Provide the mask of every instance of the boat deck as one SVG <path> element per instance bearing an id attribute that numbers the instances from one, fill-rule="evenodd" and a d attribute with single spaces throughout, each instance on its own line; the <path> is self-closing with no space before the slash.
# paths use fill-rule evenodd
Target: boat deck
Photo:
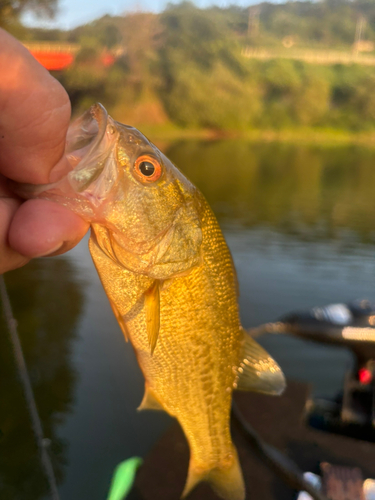
<path id="1" fill-rule="evenodd" d="M 310 392 L 309 385 L 290 381 L 287 389 L 281 397 L 271 397 L 253 393 L 235 393 L 235 400 L 238 407 L 246 419 L 267 443 L 276 447 L 294 461 L 302 471 L 309 471 L 319 474 L 319 464 L 323 462 L 361 468 L 364 478 L 375 478 L 375 443 L 359 440 L 321 431 L 308 427 L 304 420 L 304 410 Z M 138 473 L 135 485 L 134 498 L 145 500 L 176 500 L 180 498 L 186 478 L 189 455 L 188 446 L 179 424 L 175 422 L 160 439 L 148 455 Z M 255 500 L 294 500 L 297 491 L 288 486 L 280 479 L 256 455 L 249 445 L 237 423 L 233 421 L 232 430 L 233 439 L 238 450 L 247 489 L 246 499 Z M 217 495 L 203 482 L 189 496 L 189 500 L 218 500 Z"/>

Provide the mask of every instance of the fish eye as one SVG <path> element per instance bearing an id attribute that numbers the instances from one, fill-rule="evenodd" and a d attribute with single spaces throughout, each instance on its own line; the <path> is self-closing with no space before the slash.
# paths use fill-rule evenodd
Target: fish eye
<path id="1" fill-rule="evenodd" d="M 140 180 L 144 182 L 153 182 L 159 179 L 161 175 L 162 171 L 160 163 L 154 157 L 147 155 L 141 155 L 136 161 L 134 167 L 136 176 Z"/>
<path id="2" fill-rule="evenodd" d="M 144 161 L 139 164 L 139 171 L 144 175 L 148 177 L 153 175 L 155 171 L 155 167 L 154 166 L 151 162 Z"/>

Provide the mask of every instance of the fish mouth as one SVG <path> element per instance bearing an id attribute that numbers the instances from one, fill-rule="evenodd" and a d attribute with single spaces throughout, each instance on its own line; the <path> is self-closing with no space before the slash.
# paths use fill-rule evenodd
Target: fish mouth
<path id="1" fill-rule="evenodd" d="M 40 185 L 11 183 L 11 189 L 21 197 L 26 199 L 39 197 L 48 199 L 77 198 L 86 199 L 95 207 L 101 204 L 114 184 L 117 178 L 116 162 L 113 154 L 116 142 L 119 134 L 115 122 L 100 103 L 96 103 L 70 125 L 67 134 L 65 154 L 72 168 L 62 179 L 53 183 Z"/>
<path id="2" fill-rule="evenodd" d="M 85 191 L 103 172 L 111 147 L 113 141 L 109 140 L 107 136 L 111 136 L 115 135 L 115 127 L 108 121 L 113 121 L 108 115 L 107 111 L 100 103 L 96 103 L 70 126 L 68 130 L 65 153 L 73 169 L 67 176 L 71 187 L 78 193 Z"/>

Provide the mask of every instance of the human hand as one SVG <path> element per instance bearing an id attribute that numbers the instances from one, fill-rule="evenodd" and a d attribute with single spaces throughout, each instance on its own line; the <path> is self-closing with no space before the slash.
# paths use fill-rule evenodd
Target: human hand
<path id="1" fill-rule="evenodd" d="M 22 45 L 5 31 L 0 29 L 0 219 L 0 273 L 22 266 L 32 258 L 63 253 L 75 246 L 88 230 L 88 223 L 66 208 L 47 200 L 30 200 L 23 202 L 7 188 L 7 179 L 24 183 L 41 184 L 56 181 L 71 168 L 64 154 L 65 139 L 70 117 L 70 101 L 64 89 L 34 58 Z"/>

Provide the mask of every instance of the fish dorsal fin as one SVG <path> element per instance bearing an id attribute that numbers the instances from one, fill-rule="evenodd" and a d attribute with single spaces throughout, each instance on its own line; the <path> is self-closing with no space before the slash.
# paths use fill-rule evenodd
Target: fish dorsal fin
<path id="1" fill-rule="evenodd" d="M 143 398 L 141 403 L 139 407 L 138 406 L 138 411 L 145 410 L 164 410 L 164 409 L 160 402 L 158 401 L 151 388 L 147 386 L 145 386 L 145 390 Z"/>
<path id="2" fill-rule="evenodd" d="M 244 346 L 243 357 L 237 369 L 238 377 L 234 384 L 235 389 L 246 391 L 253 391 L 273 395 L 280 395 L 284 390 L 286 386 L 286 381 L 283 373 L 281 369 L 274 359 L 248 334 L 244 333 L 245 337 L 245 342 Z"/>
<path id="3" fill-rule="evenodd" d="M 151 356 L 155 349 L 157 343 L 160 327 L 160 281 L 156 279 L 153 284 L 145 293 L 146 320 L 147 332 L 148 339 L 151 352 Z"/>

